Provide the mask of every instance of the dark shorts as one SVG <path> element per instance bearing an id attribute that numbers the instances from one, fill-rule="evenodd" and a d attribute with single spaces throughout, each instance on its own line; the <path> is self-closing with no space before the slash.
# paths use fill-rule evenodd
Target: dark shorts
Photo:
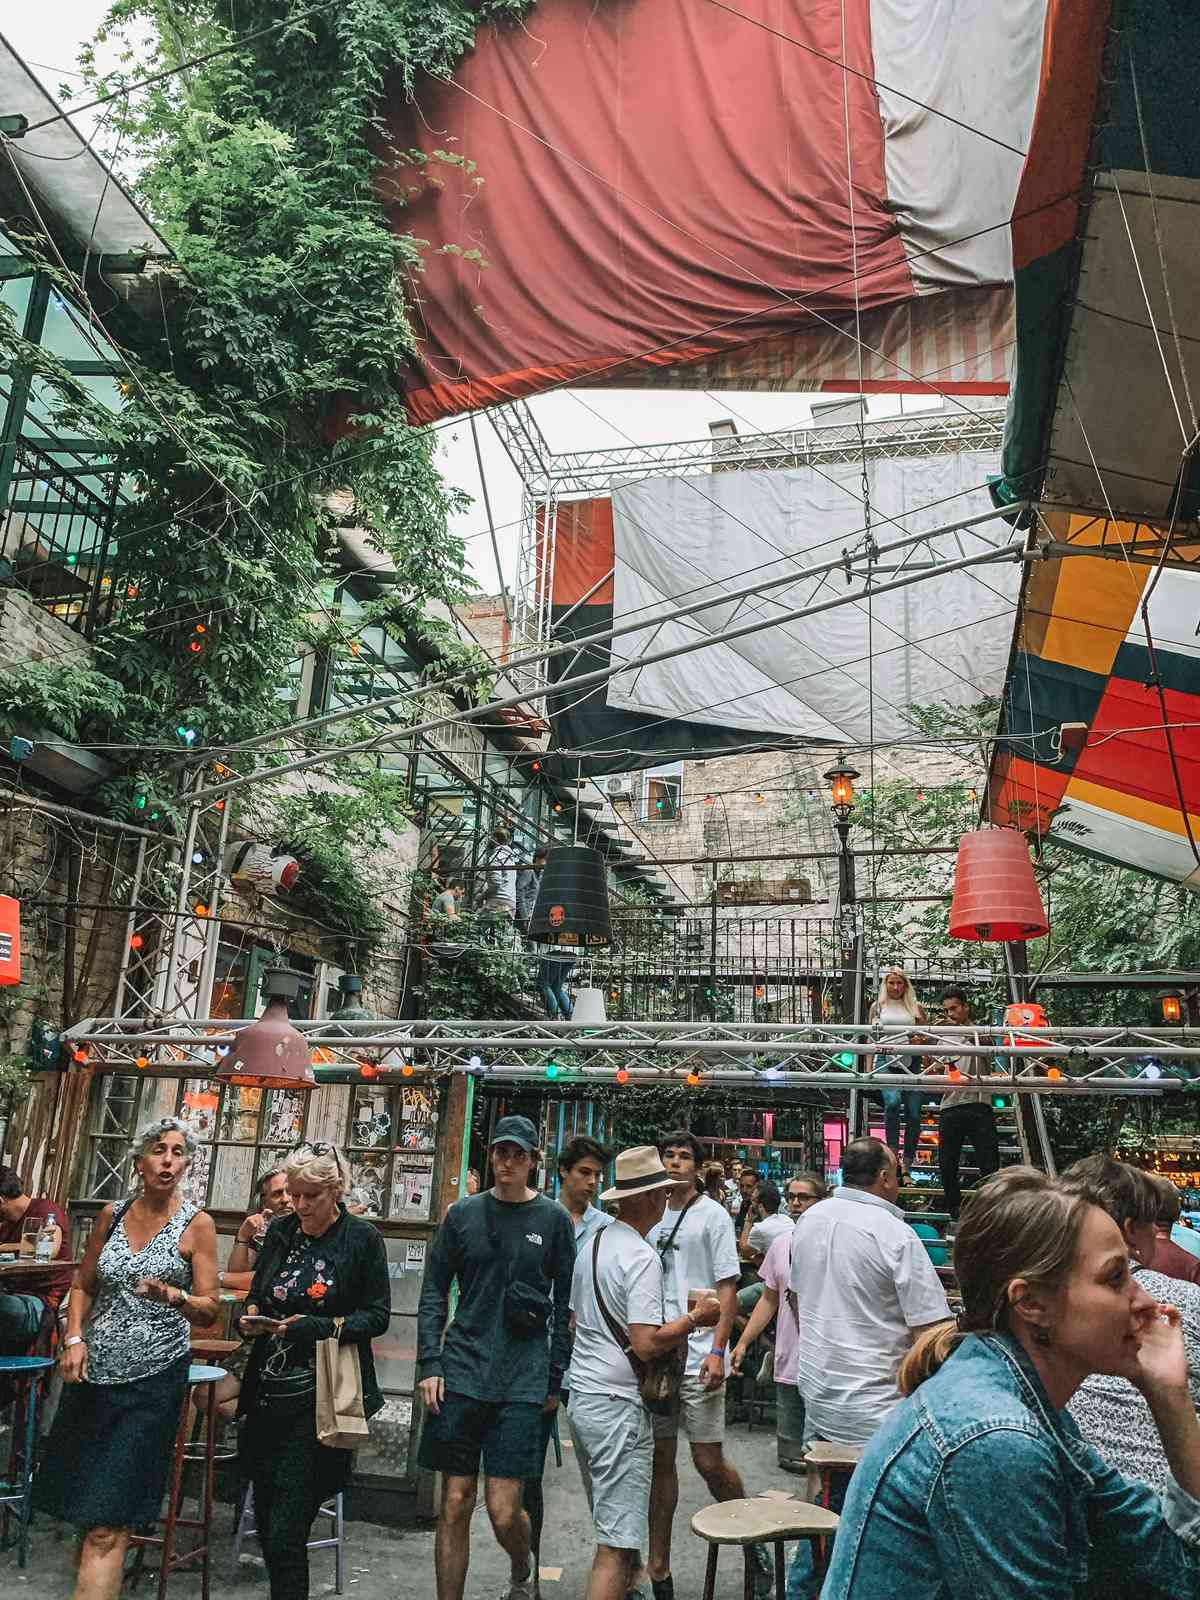
<path id="1" fill-rule="evenodd" d="M 438 1414 L 426 1417 L 418 1455 L 419 1465 L 427 1470 L 468 1477 L 478 1477 L 481 1460 L 485 1477 L 515 1479 L 541 1479 L 544 1453 L 540 1406 L 532 1402 L 487 1402 L 447 1391 Z"/>

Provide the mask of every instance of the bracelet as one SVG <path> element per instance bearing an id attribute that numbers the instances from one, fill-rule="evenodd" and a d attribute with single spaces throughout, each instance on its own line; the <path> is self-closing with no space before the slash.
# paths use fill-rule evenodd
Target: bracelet
<path id="1" fill-rule="evenodd" d="M 720 1347 L 714 1343 L 710 1350 L 710 1354 L 722 1357 L 726 1354 L 725 1347 Z"/>
<path id="2" fill-rule="evenodd" d="M 64 1348 L 69 1349 L 85 1343 L 83 1336 L 79 1335 L 69 1335 L 63 1340 Z"/>

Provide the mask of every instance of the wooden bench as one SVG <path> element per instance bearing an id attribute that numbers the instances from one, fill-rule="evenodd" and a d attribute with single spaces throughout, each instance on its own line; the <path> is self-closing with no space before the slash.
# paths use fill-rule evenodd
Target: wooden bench
<path id="1" fill-rule="evenodd" d="M 823 1571 L 826 1558 L 826 1542 L 837 1529 L 838 1515 L 820 1506 L 788 1498 L 762 1497 L 732 1500 L 707 1506 L 693 1516 L 692 1531 L 709 1544 L 702 1600 L 714 1600 L 719 1549 L 723 1545 L 752 1546 L 765 1543 L 773 1544 L 776 1600 L 784 1600 L 785 1584 L 784 1542 L 789 1539 L 807 1539 L 814 1543 L 813 1559 L 818 1574 Z M 744 1578 L 744 1600 L 754 1600 L 754 1567 L 747 1557 Z"/>

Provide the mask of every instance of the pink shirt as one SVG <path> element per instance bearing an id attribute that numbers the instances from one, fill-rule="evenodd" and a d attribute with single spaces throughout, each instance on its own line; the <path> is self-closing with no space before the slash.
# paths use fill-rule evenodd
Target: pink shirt
<path id="1" fill-rule="evenodd" d="M 760 1279 L 769 1288 L 778 1294 L 779 1302 L 776 1318 L 776 1333 L 774 1379 L 776 1383 L 795 1385 L 797 1381 L 796 1365 L 798 1336 L 797 1320 L 786 1298 L 790 1277 L 790 1261 L 794 1230 L 789 1230 L 786 1234 L 782 1233 L 772 1241 L 759 1268 Z"/>

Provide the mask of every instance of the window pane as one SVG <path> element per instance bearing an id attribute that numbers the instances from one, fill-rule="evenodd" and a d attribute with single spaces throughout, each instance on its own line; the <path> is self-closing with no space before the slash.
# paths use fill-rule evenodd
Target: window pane
<path id="1" fill-rule="evenodd" d="M 386 1241 L 391 1289 L 391 1307 L 393 1312 L 415 1314 L 418 1306 L 426 1259 L 427 1243 L 424 1239 L 390 1238 Z"/>
<path id="2" fill-rule="evenodd" d="M 264 1141 L 271 1144 L 295 1145 L 304 1138 L 305 1103 L 307 1096 L 294 1091 L 277 1089 L 270 1092 L 266 1124 L 263 1131 Z"/>
<path id="3" fill-rule="evenodd" d="M 387 1174 L 388 1156 L 386 1152 L 367 1152 L 350 1158 L 351 1186 L 353 1198 L 364 1206 L 368 1214 L 382 1217 L 384 1209 L 384 1200 L 387 1189 Z"/>
<path id="4" fill-rule="evenodd" d="M 218 1135 L 221 1140 L 249 1143 L 253 1143 L 257 1137 L 259 1116 L 263 1098 L 263 1089 L 256 1087 L 230 1085 L 225 1088 Z"/>
<path id="5" fill-rule="evenodd" d="M 364 1085 L 354 1087 L 352 1116 L 349 1143 L 353 1148 L 366 1149 L 389 1146 L 392 1142 L 392 1093 L 387 1089 Z"/>
<path id="6" fill-rule="evenodd" d="M 388 1214 L 390 1220 L 413 1221 L 431 1221 L 433 1163 L 433 1155 L 413 1154 L 400 1150 L 395 1153 L 391 1196 Z"/>
<path id="7" fill-rule="evenodd" d="M 256 1153 L 252 1145 L 222 1145 L 217 1148 L 210 1203 L 215 1209 L 248 1210 Z"/>
<path id="8" fill-rule="evenodd" d="M 384 1391 L 413 1392 L 415 1378 L 416 1336 L 416 1317 L 404 1314 L 393 1314 L 390 1321 L 388 1333 L 373 1342 L 377 1381 Z"/>

